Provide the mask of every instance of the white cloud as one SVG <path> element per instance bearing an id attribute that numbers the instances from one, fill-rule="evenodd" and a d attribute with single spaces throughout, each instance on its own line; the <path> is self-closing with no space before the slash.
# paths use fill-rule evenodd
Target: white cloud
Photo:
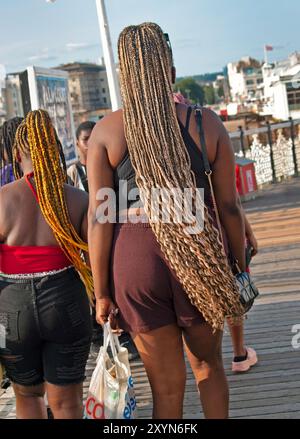
<path id="1" fill-rule="evenodd" d="M 47 56 L 45 55 L 35 55 L 28 58 L 29 61 L 35 61 L 43 59 L 47 59 Z"/>
<path id="2" fill-rule="evenodd" d="M 69 50 L 73 50 L 82 49 L 87 47 L 87 43 L 68 43 L 67 42 L 66 47 Z"/>
<path id="3" fill-rule="evenodd" d="M 57 59 L 57 57 L 49 53 L 49 49 L 47 48 L 43 48 L 39 54 L 33 55 L 28 58 L 29 61 L 33 62 L 38 61 L 42 61 L 47 60 L 52 61 L 56 59 Z"/>
<path id="4" fill-rule="evenodd" d="M 74 43 L 70 42 L 72 43 L 67 43 L 66 46 L 67 50 L 71 51 L 87 49 L 92 48 L 97 46 L 97 44 L 81 42 L 79 43 Z"/>
<path id="5" fill-rule="evenodd" d="M 23 41 L 13 42 L 6 46 L 2 44 L 0 48 L 0 58 L 4 58 L 11 55 L 16 53 L 28 51 L 28 49 L 33 46 L 31 45 L 35 42 L 28 40 L 30 41 Z"/>

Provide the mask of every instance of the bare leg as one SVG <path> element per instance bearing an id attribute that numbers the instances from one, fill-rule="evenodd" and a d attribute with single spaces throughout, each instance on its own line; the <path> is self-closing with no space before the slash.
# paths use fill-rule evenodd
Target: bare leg
<path id="1" fill-rule="evenodd" d="M 153 396 L 153 419 L 181 419 L 183 414 L 183 405 L 186 377 L 186 369 L 183 350 L 182 333 L 180 329 L 175 325 L 170 325 L 142 334 L 132 334 L 133 339 L 144 363 L 151 387 Z"/>
<path id="2" fill-rule="evenodd" d="M 242 320 L 240 323 L 234 323 L 227 319 L 227 323 L 230 330 L 233 348 L 234 353 L 234 357 L 242 357 L 246 355 L 246 348 L 244 342 L 244 325 Z"/>
<path id="3" fill-rule="evenodd" d="M 16 413 L 17 419 L 47 419 L 47 411 L 46 406 L 44 400 L 45 389 L 43 384 L 36 386 L 22 386 L 17 384 L 13 384 L 13 388 L 15 393 L 16 399 Z"/>
<path id="4" fill-rule="evenodd" d="M 222 358 L 222 331 L 217 331 L 214 335 L 211 327 L 207 324 L 203 323 L 184 329 L 184 338 L 187 354 L 196 379 L 198 388 L 200 392 L 200 396 L 204 413 L 207 419 L 225 419 L 228 417 L 229 393 L 227 381 L 224 370 Z"/>
<path id="5" fill-rule="evenodd" d="M 54 419 L 83 419 L 83 384 L 78 384 L 66 386 L 58 386 L 47 383 L 47 393 L 48 403 L 53 414 Z"/>

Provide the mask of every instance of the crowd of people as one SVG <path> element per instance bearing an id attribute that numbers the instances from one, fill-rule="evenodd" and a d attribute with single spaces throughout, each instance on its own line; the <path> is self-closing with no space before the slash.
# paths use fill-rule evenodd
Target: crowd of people
<path id="1" fill-rule="evenodd" d="M 200 109 L 208 160 L 213 170 L 213 183 L 226 245 L 225 255 L 217 228 L 211 190 L 205 170 L 204 156 L 193 106 L 173 95 L 172 87 L 176 74 L 169 37 L 153 22 L 125 28 L 120 35 L 118 47 L 123 108 L 106 116 L 97 123 L 87 121 L 79 126 L 76 133 L 79 161 L 67 169 L 62 146 L 47 112 L 41 109 L 8 121 L 0 128 L 0 323 L 6 330 L 5 346 L 0 346 L 0 359 L 15 391 L 17 418 L 22 419 L 42 419 L 47 417 L 46 395 L 54 419 L 82 419 L 85 369 L 92 342 L 101 345 L 101 326 L 108 320 L 130 348 L 133 359 L 137 356 L 132 340 L 145 367 L 152 391 L 154 418 L 182 418 L 186 375 L 185 350 L 193 371 L 206 418 L 228 418 L 229 391 L 222 358 L 223 329 L 226 320 L 231 332 L 234 355 L 232 366 L 233 372 L 245 372 L 257 362 L 256 351 L 245 345 L 242 313 L 233 273 L 235 261 L 243 272 L 247 270 L 251 257 L 257 253 L 257 242 L 241 205 L 236 188 L 236 173 L 234 153 L 227 132 L 218 117 L 208 109 Z M 204 229 L 198 233 L 186 233 L 186 224 L 176 220 L 174 206 L 160 202 L 168 212 L 170 221 L 166 222 L 154 215 L 148 197 L 153 188 L 191 188 L 194 195 L 199 187 L 204 190 Z M 105 211 L 107 199 L 98 196 L 101 189 L 111 189 L 116 194 L 115 221 L 103 221 L 99 211 Z M 136 191 L 137 198 L 126 196 L 125 209 L 119 205 L 124 181 L 129 192 Z M 119 221 L 125 215 L 128 221 Z"/>

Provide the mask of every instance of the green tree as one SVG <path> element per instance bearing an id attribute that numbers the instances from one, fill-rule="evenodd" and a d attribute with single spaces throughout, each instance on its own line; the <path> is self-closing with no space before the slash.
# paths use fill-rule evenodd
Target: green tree
<path id="1" fill-rule="evenodd" d="M 212 85 L 208 86 L 205 86 L 204 89 L 204 100 L 205 104 L 210 105 L 212 105 L 216 103 L 215 91 Z"/>
<path id="2" fill-rule="evenodd" d="M 179 92 L 186 98 L 190 100 L 192 103 L 197 104 L 203 105 L 204 101 L 204 91 L 202 87 L 192 78 L 186 78 L 176 82 L 176 83 L 174 87 L 174 91 Z"/>
<path id="3" fill-rule="evenodd" d="M 218 95 L 220 98 L 224 98 L 225 96 L 224 86 L 222 85 L 221 84 L 218 90 Z"/>

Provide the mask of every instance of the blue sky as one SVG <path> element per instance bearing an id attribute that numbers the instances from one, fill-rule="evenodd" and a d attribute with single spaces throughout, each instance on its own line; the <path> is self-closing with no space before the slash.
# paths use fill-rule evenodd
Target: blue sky
<path id="1" fill-rule="evenodd" d="M 147 21 L 156 21 L 171 36 L 178 76 L 197 74 L 221 70 L 228 62 L 237 60 L 241 57 L 248 55 L 263 59 L 263 47 L 265 43 L 276 46 L 276 50 L 270 54 L 270 60 L 281 59 L 295 50 L 300 50 L 300 0 L 274 1 L 270 0 L 106 0 L 108 15 L 113 43 L 116 49 L 118 34 L 127 25 Z M 0 64 L 6 64 L 7 73 L 24 69 L 29 65 L 52 67 L 64 62 L 79 61 L 97 61 L 102 54 L 96 13 L 95 0 L 58 0 L 53 5 L 43 0 L 0 0 L 1 23 L 0 28 Z"/>

